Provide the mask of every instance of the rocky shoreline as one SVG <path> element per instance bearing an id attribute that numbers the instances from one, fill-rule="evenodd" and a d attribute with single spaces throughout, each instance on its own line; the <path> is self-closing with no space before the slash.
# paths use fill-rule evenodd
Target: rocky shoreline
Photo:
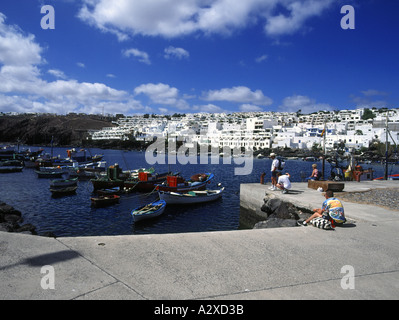
<path id="1" fill-rule="evenodd" d="M 31 224 L 26 224 L 20 225 L 23 223 L 22 214 L 21 212 L 17 210 L 13 207 L 1 201 L 0 202 L 0 231 L 7 232 L 11 232 L 22 233 L 26 234 L 37 235 L 36 231 L 36 227 Z"/>
<path id="2" fill-rule="evenodd" d="M 336 197 L 337 197 L 344 201 L 373 205 L 383 207 L 395 211 L 399 211 L 399 188 L 386 188 L 382 189 L 373 189 L 368 191 L 360 192 L 348 192 L 336 193 Z"/>

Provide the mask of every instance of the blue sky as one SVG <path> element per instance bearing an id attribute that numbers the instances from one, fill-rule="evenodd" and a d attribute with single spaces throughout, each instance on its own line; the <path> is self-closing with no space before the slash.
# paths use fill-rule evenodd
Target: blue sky
<path id="1" fill-rule="evenodd" d="M 320 110 L 354 109 L 358 107 L 399 108 L 399 1 L 393 0 L 122 0 L 1 0 L 0 5 L 0 112 L 47 112 L 63 114 L 68 112 L 142 114 L 146 113 L 165 114 L 199 112 L 286 111 L 309 113 Z M 341 7 L 351 5 L 355 10 L 355 30 L 341 29 Z M 51 5 L 54 9 L 55 29 L 42 29 L 41 21 L 45 14 L 40 11 L 44 5 Z"/>

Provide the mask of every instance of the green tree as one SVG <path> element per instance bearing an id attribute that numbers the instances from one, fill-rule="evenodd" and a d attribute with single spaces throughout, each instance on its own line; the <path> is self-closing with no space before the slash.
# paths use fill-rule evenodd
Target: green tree
<path id="1" fill-rule="evenodd" d="M 365 108 L 364 113 L 362 117 L 363 121 L 364 120 L 374 119 L 376 116 L 373 111 L 367 108 Z"/>

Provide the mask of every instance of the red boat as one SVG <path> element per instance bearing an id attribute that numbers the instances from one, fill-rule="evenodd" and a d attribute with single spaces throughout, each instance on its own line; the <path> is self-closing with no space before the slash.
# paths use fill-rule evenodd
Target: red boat
<path id="1" fill-rule="evenodd" d="M 167 180 L 167 176 L 173 176 L 171 172 L 161 173 L 163 174 L 157 174 L 146 172 L 139 172 L 139 176 L 138 179 L 128 179 L 124 181 L 124 186 L 128 192 L 138 191 L 136 192 L 150 192 L 154 190 L 157 185 L 162 183 Z"/>
<path id="2" fill-rule="evenodd" d="M 177 176 L 168 176 L 166 181 L 164 183 L 156 185 L 156 190 L 160 191 L 179 192 L 184 192 L 198 190 L 202 190 L 206 189 L 206 185 L 214 178 L 214 174 L 210 173 L 203 174 L 198 174 L 192 177 L 187 181 L 182 178 L 183 177 Z"/>
<path id="3" fill-rule="evenodd" d="M 108 206 L 114 204 L 119 203 L 120 196 L 116 195 L 107 195 L 105 196 L 100 196 L 96 198 L 92 197 L 91 200 L 93 206 L 97 207 L 101 207 Z"/>

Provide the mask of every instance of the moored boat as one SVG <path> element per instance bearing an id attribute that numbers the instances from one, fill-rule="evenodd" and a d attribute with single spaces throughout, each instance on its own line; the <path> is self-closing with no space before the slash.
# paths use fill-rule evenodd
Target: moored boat
<path id="1" fill-rule="evenodd" d="M 35 170 L 35 172 L 38 176 L 38 178 L 61 178 L 64 173 L 63 171 L 47 171 Z"/>
<path id="2" fill-rule="evenodd" d="M 75 194 L 77 189 L 77 186 L 68 186 L 70 187 L 54 188 L 50 188 L 50 190 L 52 194 L 53 197 L 57 197 L 67 195 Z"/>
<path id="3" fill-rule="evenodd" d="M 133 210 L 132 211 L 131 213 L 135 222 L 141 221 L 141 220 L 154 218 L 160 216 L 164 211 L 166 207 L 166 202 L 163 200 L 160 200 L 153 202 L 144 206 L 139 207 Z"/>
<path id="4" fill-rule="evenodd" d="M 214 201 L 221 198 L 224 190 L 224 186 L 223 188 L 216 190 L 200 190 L 190 191 L 186 193 L 180 193 L 164 191 L 159 191 L 159 195 L 160 199 L 165 201 L 168 204 L 191 204 L 204 203 Z"/>
<path id="5" fill-rule="evenodd" d="M 10 173 L 21 172 L 23 169 L 23 167 L 21 166 L 0 166 L 0 173 Z"/>
<path id="6" fill-rule="evenodd" d="M 202 190 L 206 189 L 206 185 L 214 178 L 214 174 L 210 173 L 205 173 L 203 174 L 198 174 L 191 177 L 190 180 L 185 180 L 179 176 L 168 176 L 166 181 L 164 183 L 155 185 L 158 191 L 165 191 L 181 193 L 197 190 Z"/>
<path id="7" fill-rule="evenodd" d="M 57 188 L 64 188 L 69 187 L 76 186 L 78 181 L 78 178 L 73 178 L 69 179 L 62 179 L 52 180 L 50 183 L 50 187 L 54 189 Z"/>
<path id="8" fill-rule="evenodd" d="M 160 174 L 144 172 L 140 172 L 137 179 L 128 179 L 124 181 L 124 186 L 127 190 L 129 192 L 135 191 L 140 192 L 150 192 L 154 190 L 157 184 L 160 184 L 166 181 L 168 176 L 172 175 L 172 173 L 168 172 Z"/>
<path id="9" fill-rule="evenodd" d="M 96 190 L 97 194 L 102 195 L 113 195 L 120 194 L 122 192 L 120 187 L 113 187 L 115 188 L 102 189 Z"/>
<path id="10" fill-rule="evenodd" d="M 102 207 L 112 205 L 118 203 L 119 203 L 120 197 L 121 196 L 115 195 L 104 195 L 102 196 L 96 197 L 92 197 L 91 200 L 92 205 L 96 207 Z"/>

